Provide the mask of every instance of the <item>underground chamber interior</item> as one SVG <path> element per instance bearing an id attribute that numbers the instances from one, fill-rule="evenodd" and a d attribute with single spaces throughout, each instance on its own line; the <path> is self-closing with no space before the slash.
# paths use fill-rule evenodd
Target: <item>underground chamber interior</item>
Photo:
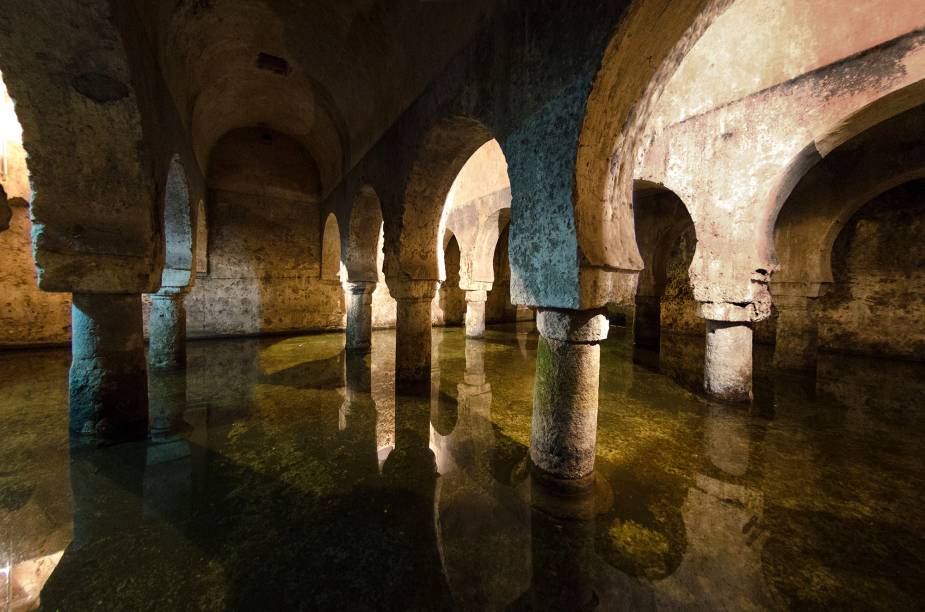
<path id="1" fill-rule="evenodd" d="M 923 16 L 910 3 L 880 0 L 846 10 L 840 1 L 637 4 L 636 8 L 527 2 L 411 3 L 384 11 L 355 1 L 312 7 L 288 0 L 157 3 L 88 2 L 49 21 L 50 1 L 10 9 L 0 36 L 0 548 L 0 607 L 6 610 L 285 609 L 418 610 L 917 609 L 925 593 L 923 393 L 925 388 L 925 121 Z"/>

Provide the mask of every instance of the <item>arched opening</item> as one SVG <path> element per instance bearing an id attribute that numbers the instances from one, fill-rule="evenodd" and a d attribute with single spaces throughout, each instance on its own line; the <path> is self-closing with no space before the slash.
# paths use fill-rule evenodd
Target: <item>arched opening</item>
<path id="1" fill-rule="evenodd" d="M 321 281 L 323 229 L 321 210 L 321 183 L 315 161 L 299 140 L 287 134 L 264 127 L 246 127 L 230 131 L 219 139 L 209 154 L 206 177 L 207 191 L 205 214 L 198 214 L 196 255 L 199 273 L 208 272 L 198 280 L 186 301 L 190 335 L 203 337 L 253 334 L 343 327 L 343 288 Z M 208 240 L 198 239 L 205 232 Z"/>
<path id="2" fill-rule="evenodd" d="M 444 263 L 445 277 L 432 303 L 432 317 L 434 325 L 453 326 L 462 325 L 465 317 L 465 291 L 460 288 L 460 265 L 461 257 L 459 244 L 455 235 L 448 231 L 445 235 L 445 245 L 442 258 Z"/>
<path id="3" fill-rule="evenodd" d="M 694 224 L 682 200 L 672 190 L 637 180 L 633 196 L 634 219 L 637 244 L 644 263 L 644 268 L 639 276 L 636 293 L 634 319 L 634 343 L 638 346 L 659 350 L 662 329 L 669 333 L 703 335 L 703 324 L 697 312 L 697 303 L 694 299 L 688 272 L 695 251 L 697 239 Z"/>
<path id="4" fill-rule="evenodd" d="M 177 155 L 170 162 L 164 190 L 164 213 L 163 222 L 165 257 L 161 287 L 184 287 L 189 284 L 194 262 L 193 257 L 193 236 L 192 213 L 190 203 L 189 189 L 185 171 Z"/>
<path id="5" fill-rule="evenodd" d="M 510 281 L 511 273 L 509 259 L 509 223 L 504 226 L 499 234 L 492 258 L 492 265 L 494 280 L 492 287 L 487 296 L 486 305 L 486 323 L 501 323 L 518 320 L 518 308 L 510 303 Z"/>
<path id="6" fill-rule="evenodd" d="M 485 314 L 487 295 L 495 286 L 495 254 L 502 232 L 507 233 L 510 223 L 511 192 L 505 156 L 498 142 L 492 139 L 484 143 L 467 159 L 454 180 L 446 198 L 440 220 L 440 232 L 445 238 L 452 233 L 459 251 L 459 263 L 455 273 L 458 277 L 457 287 L 464 293 L 464 311 L 469 336 L 480 337 L 487 319 Z M 447 261 L 440 261 L 441 273 L 446 276 L 445 284 L 453 282 L 454 272 Z M 510 283 L 509 264 L 505 283 Z M 449 257 L 451 251 L 447 249 L 443 252 Z M 506 299 L 510 299 L 509 287 Z"/>
<path id="7" fill-rule="evenodd" d="M 638 278 L 632 313 L 633 357 L 635 362 L 659 370 L 691 389 L 700 389 L 703 380 L 704 326 L 693 292 L 689 271 L 697 245 L 695 226 L 683 201 L 670 189 L 644 181 L 635 181 L 633 203 L 636 241 L 645 265 Z M 624 307 L 619 305 L 611 309 L 621 313 Z"/>
<path id="8" fill-rule="evenodd" d="M 781 368 L 807 370 L 815 369 L 818 350 L 825 350 L 916 359 L 921 353 L 922 339 L 915 331 L 925 315 L 914 296 L 920 289 L 915 271 L 917 244 L 909 243 L 907 231 L 921 225 L 916 213 L 920 182 L 925 176 L 925 106 L 918 106 L 884 121 L 855 136 L 806 169 L 793 188 L 777 216 L 774 238 L 781 269 L 775 276 L 771 287 L 778 315 L 775 338 L 775 364 Z"/>
<path id="9" fill-rule="evenodd" d="M 195 267 L 198 276 L 206 276 L 209 272 L 209 242 L 208 221 L 206 213 L 206 207 L 203 200 L 199 200 L 196 207 L 197 212 L 196 219 L 195 248 Z"/>
<path id="10" fill-rule="evenodd" d="M 417 157 L 404 192 L 404 209 L 402 214 L 401 235 L 394 243 L 398 248 L 398 253 L 386 253 L 386 274 L 389 278 L 400 277 L 415 280 L 443 280 L 444 267 L 440 260 L 442 253 L 440 248 L 445 228 L 453 226 L 449 222 L 449 212 L 457 201 L 464 203 L 483 185 L 492 181 L 487 170 L 476 163 L 470 166 L 465 178 L 460 177 L 464 168 L 478 150 L 493 139 L 487 127 L 473 118 L 453 117 L 437 123 L 425 136 L 419 147 Z M 460 243 L 461 252 L 465 250 L 465 244 Z"/>
<path id="11" fill-rule="evenodd" d="M 322 242 L 321 275 L 322 280 L 332 283 L 339 284 L 346 279 L 346 271 L 341 256 L 341 236 L 338 222 L 335 214 L 331 213 L 327 216 L 324 227 Z"/>
<path id="12" fill-rule="evenodd" d="M 925 179 L 917 179 L 889 190 L 866 203 L 850 217 L 834 242 L 831 255 L 833 279 L 832 288 L 820 298 L 816 314 L 819 324 L 819 346 L 827 350 L 881 357 L 890 357 L 923 361 L 925 357 L 925 247 L 922 237 L 925 230 Z"/>
<path id="13" fill-rule="evenodd" d="M 375 283 L 375 288 L 372 293 L 370 306 L 371 328 L 395 327 L 396 301 L 390 295 L 383 271 L 384 257 L 383 249 L 384 237 L 384 226 L 380 199 L 374 189 L 368 185 L 363 185 L 354 200 L 350 215 L 346 261 L 347 280 L 352 283 Z"/>
<path id="14" fill-rule="evenodd" d="M 380 201 L 373 188 L 367 185 L 361 188 L 353 203 L 350 214 L 346 268 L 349 280 L 354 282 L 361 281 L 376 282 L 378 278 L 378 264 L 380 248 L 379 237 L 382 231 L 383 220 Z"/>

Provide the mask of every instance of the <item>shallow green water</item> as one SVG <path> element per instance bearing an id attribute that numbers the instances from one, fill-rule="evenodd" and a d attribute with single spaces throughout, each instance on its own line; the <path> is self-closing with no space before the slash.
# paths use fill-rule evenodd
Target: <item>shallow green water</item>
<path id="1" fill-rule="evenodd" d="M 104 448 L 69 447 L 66 431 L 67 350 L 0 354 L 0 564 L 7 566 L 0 601 L 21 605 L 40 591 L 43 608 L 64 610 L 221 609 L 412 609 L 509 610 L 552 609 L 916 609 L 925 594 L 925 458 L 922 366 L 823 355 L 816 380 L 772 374 L 765 366 L 768 354 L 756 351 L 756 401 L 750 406 L 719 406 L 686 389 L 699 387 L 703 338 L 663 337 L 660 374 L 652 367 L 658 356 L 634 352 L 619 328 L 602 348 L 597 480 L 591 493 L 562 491 L 530 478 L 527 464 L 536 334 L 511 327 L 490 328 L 485 341 L 466 340 L 459 329 L 434 330 L 434 376 L 430 390 L 396 396 L 393 383 L 394 332 L 375 332 L 373 353 L 361 361 L 345 359 L 342 335 L 191 342 L 186 376 L 150 374 L 152 411 L 180 411 L 189 428 L 177 439 Z"/>

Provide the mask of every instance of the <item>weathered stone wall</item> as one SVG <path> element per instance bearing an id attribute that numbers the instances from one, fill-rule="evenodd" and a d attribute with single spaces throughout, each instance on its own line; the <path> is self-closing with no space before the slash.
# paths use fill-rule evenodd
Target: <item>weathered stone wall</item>
<path id="1" fill-rule="evenodd" d="M 661 324 L 664 329 L 674 333 L 700 335 L 705 333 L 704 320 L 699 316 L 698 304 L 694 298 L 688 271 L 696 246 L 696 238 L 693 225 L 690 225 L 681 235 L 679 239 L 671 248 L 666 264 L 666 282 L 661 301 Z"/>
<path id="2" fill-rule="evenodd" d="M 209 273 L 199 278 L 186 300 L 189 336 L 237 335 L 306 330 L 343 328 L 344 312 L 343 290 L 340 284 L 321 281 L 320 276 L 320 242 L 319 211 L 317 202 L 293 200 L 223 191 L 213 193 L 210 234 Z"/>
<path id="3" fill-rule="evenodd" d="M 819 344 L 822 349 L 925 360 L 925 242 L 921 239 L 925 232 L 925 181 L 918 180 L 890 191 L 869 203 L 855 214 L 836 240 L 832 260 L 835 282 L 831 291 L 820 299 L 817 314 L 819 325 Z"/>
<path id="4" fill-rule="evenodd" d="M 9 229 L 0 233 L 0 250 L 3 254 L 0 260 L 0 347 L 65 343 L 70 340 L 70 294 L 44 292 L 38 289 L 34 264 L 32 257 L 31 226 L 28 209 L 23 199 L 17 198 L 11 201 L 12 216 Z"/>

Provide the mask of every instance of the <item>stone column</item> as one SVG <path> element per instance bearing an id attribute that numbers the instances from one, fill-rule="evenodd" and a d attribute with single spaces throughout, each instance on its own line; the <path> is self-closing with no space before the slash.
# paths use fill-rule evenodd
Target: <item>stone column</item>
<path id="1" fill-rule="evenodd" d="M 391 295 L 397 300 L 396 319 L 396 357 L 395 362 L 396 382 L 401 384 L 408 383 L 421 383 L 430 381 L 431 358 L 431 304 L 437 288 L 437 281 L 406 281 L 398 284 Z"/>
<path id="2" fill-rule="evenodd" d="M 635 298 L 635 310 L 633 326 L 634 338 L 634 345 L 658 349 L 660 340 L 660 296 L 638 295 Z"/>
<path id="3" fill-rule="evenodd" d="M 467 305 L 466 310 L 465 321 L 466 337 L 471 338 L 483 338 L 485 330 L 485 309 L 487 297 L 487 292 L 483 290 L 468 290 L 465 297 Z"/>
<path id="4" fill-rule="evenodd" d="M 148 416 L 147 376 L 144 341 L 141 298 L 140 294 L 98 294 L 74 293 L 72 308 L 72 362 L 69 375 L 69 428 L 72 433 L 112 439 L 143 437 L 147 434 Z"/>
<path id="5" fill-rule="evenodd" d="M 566 479 L 578 479 L 591 475 L 594 465 L 597 420 L 600 349 L 599 343 L 606 338 L 609 328 L 608 320 L 602 309 L 582 311 L 539 309 L 537 325 L 540 336 L 538 345 L 530 453 L 534 466 L 555 477 Z"/>
<path id="6" fill-rule="evenodd" d="M 778 368 L 792 370 L 815 370 L 816 363 L 818 328 L 814 310 L 816 298 L 799 295 L 774 295 L 774 302 L 778 309 L 778 317 L 776 327 L 776 338 L 774 356 L 774 365 Z"/>
<path id="7" fill-rule="evenodd" d="M 376 283 L 367 281 L 347 282 L 347 310 L 346 347 L 349 352 L 369 352 L 371 345 L 372 319 L 372 295 L 376 287 Z"/>
<path id="8" fill-rule="evenodd" d="M 717 399 L 728 401 L 750 401 L 752 394 L 752 348 L 753 330 L 751 321 L 724 321 L 707 319 L 704 370 L 704 388 L 707 394 Z"/>
<path id="9" fill-rule="evenodd" d="M 186 312 L 184 300 L 189 290 L 187 287 L 162 287 L 158 292 L 150 295 L 151 305 L 149 316 L 149 351 L 148 358 L 152 368 L 167 369 L 183 368 L 186 363 Z"/>

